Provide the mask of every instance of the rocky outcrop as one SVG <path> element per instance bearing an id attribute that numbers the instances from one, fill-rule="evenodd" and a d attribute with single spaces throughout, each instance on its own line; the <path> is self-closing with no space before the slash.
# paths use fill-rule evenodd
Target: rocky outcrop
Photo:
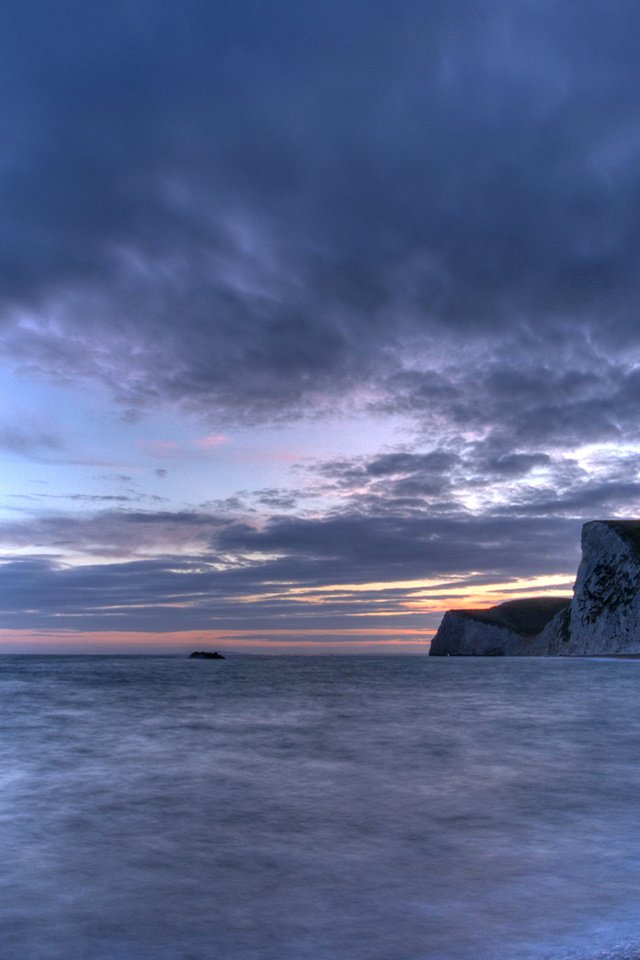
<path id="1" fill-rule="evenodd" d="M 487 610 L 447 611 L 432 643 L 430 656 L 457 655 L 583 655 L 633 653 L 640 651 L 640 521 L 601 520 L 587 523 L 582 532 L 582 558 L 574 588 L 574 598 L 542 597 L 508 602 Z"/>
<path id="2" fill-rule="evenodd" d="M 445 614 L 439 629 L 431 644 L 430 655 L 435 656 L 457 655 L 462 656 L 538 655 L 541 651 L 541 640 L 544 630 L 548 633 L 547 644 L 553 635 L 562 633 L 559 618 L 565 617 L 571 600 L 565 597 L 541 597 L 510 601 L 486 610 L 467 610 L 449 611 Z"/>
<path id="3" fill-rule="evenodd" d="M 576 655 L 595 653 L 630 653 L 640 651 L 640 521 L 591 521 L 582 528 L 582 557 L 577 576 L 571 608 L 571 623 L 569 652 Z"/>
<path id="4" fill-rule="evenodd" d="M 210 660 L 212 659 L 219 660 L 226 659 L 223 655 L 217 652 L 199 651 L 193 651 L 189 656 L 189 658 L 204 659 Z"/>

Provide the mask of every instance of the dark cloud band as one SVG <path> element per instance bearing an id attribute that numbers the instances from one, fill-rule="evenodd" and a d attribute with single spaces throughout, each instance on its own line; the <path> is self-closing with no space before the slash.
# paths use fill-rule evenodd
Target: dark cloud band
<path id="1" fill-rule="evenodd" d="M 632 40 L 640 25 L 640 11 L 625 3 L 469 0 L 327 3 L 168 2 L 161 7 L 139 1 L 125 4 L 66 3 L 64 10 L 43 5 L 37 19 L 17 3 L 7 5 L 3 32 L 4 118 L 2 293 L 5 353 L 53 375 L 72 368 L 78 376 L 101 377 L 128 404 L 176 402 L 201 412 L 222 407 L 242 419 L 274 419 L 329 403 L 358 384 L 382 388 L 381 375 L 403 364 L 403 351 L 454 350 L 460 336 L 496 354 L 533 348 L 527 329 L 534 329 L 541 350 L 563 353 L 569 365 L 575 340 L 583 335 L 606 351 L 637 351 L 638 252 L 636 102 L 640 68 Z M 518 378 L 524 361 L 509 366 Z"/>

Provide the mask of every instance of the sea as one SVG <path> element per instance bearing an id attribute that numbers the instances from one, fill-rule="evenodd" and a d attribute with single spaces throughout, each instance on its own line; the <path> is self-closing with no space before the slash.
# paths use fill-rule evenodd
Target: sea
<path id="1" fill-rule="evenodd" d="M 11 960 L 636 960 L 640 957 L 640 662 L 574 659 L 380 657 L 227 657 L 223 662 L 166 657 L 6 656 L 0 658 L 0 959 Z"/>

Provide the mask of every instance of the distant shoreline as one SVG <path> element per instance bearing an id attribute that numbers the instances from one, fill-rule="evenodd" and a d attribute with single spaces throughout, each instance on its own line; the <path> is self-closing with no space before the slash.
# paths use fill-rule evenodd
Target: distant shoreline
<path id="1" fill-rule="evenodd" d="M 577 659 L 600 659 L 633 660 L 640 660 L 640 653 L 611 653 L 607 654 L 589 654 L 579 655 Z"/>

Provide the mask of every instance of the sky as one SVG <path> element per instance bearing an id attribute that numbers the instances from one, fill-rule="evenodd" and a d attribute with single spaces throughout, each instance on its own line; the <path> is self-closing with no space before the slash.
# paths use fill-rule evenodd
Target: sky
<path id="1" fill-rule="evenodd" d="M 0 41 L 2 157 L 0 175 L 0 652 L 183 652 L 196 646 L 255 653 L 425 653 L 444 610 L 542 593 L 569 594 L 579 559 L 581 524 L 596 517 L 640 517 L 640 6 L 631 0 L 220 0 L 7 2 Z"/>

